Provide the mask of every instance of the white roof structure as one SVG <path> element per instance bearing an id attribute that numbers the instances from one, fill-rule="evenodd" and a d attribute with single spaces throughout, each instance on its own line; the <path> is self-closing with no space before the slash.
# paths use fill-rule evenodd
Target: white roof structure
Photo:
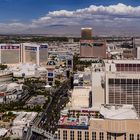
<path id="1" fill-rule="evenodd" d="M 8 131 L 8 130 L 4 128 L 0 128 L 0 137 L 5 135 Z"/>
<path id="2" fill-rule="evenodd" d="M 79 78 L 83 78 L 83 74 L 79 74 Z"/>
<path id="3" fill-rule="evenodd" d="M 73 82 L 74 84 L 78 84 L 79 82 L 78 78 L 77 80 L 76 78 Z"/>
<path id="4" fill-rule="evenodd" d="M 11 83 L 7 85 L 7 91 L 11 90 L 12 89 L 18 89 L 20 85 L 16 83 Z"/>
<path id="5" fill-rule="evenodd" d="M 14 77 L 24 77 L 22 76 L 28 77 L 32 77 L 37 76 L 37 73 L 42 72 L 47 72 L 47 70 L 43 67 L 38 66 L 34 64 L 30 64 L 26 63 L 27 64 L 20 64 L 14 67 L 11 67 L 10 69 L 13 73 Z"/>
<path id="6" fill-rule="evenodd" d="M 105 119 L 138 119 L 138 116 L 135 109 L 133 105 L 101 105 L 100 113 L 104 116 Z"/>
<path id="7" fill-rule="evenodd" d="M 24 128 L 27 124 L 27 127 L 31 121 L 36 117 L 37 113 L 35 112 L 12 112 L 18 116 L 13 120 L 13 121 L 11 129 L 12 132 L 14 137 L 21 138 L 23 133 L 23 126 Z"/>
<path id="8" fill-rule="evenodd" d="M 37 114 L 36 112 L 18 112 L 18 116 L 14 119 L 13 124 L 14 125 L 19 125 L 17 126 L 22 125 L 26 125 L 27 124 L 35 118 Z"/>
<path id="9" fill-rule="evenodd" d="M 0 76 L 2 76 L 12 73 L 12 72 L 6 69 L 7 70 L 0 70 Z"/>
<path id="10" fill-rule="evenodd" d="M 51 86 L 50 85 L 46 85 L 45 88 L 51 88 Z"/>
<path id="11" fill-rule="evenodd" d="M 7 87 L 7 84 L 4 84 L 0 85 L 0 91 L 5 91 Z"/>

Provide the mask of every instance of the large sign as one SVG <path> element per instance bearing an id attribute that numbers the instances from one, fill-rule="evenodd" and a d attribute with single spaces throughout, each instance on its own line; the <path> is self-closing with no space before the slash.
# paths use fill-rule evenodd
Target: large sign
<path id="1" fill-rule="evenodd" d="M 37 51 L 37 47 L 27 46 L 25 46 L 25 50 Z"/>
<path id="2" fill-rule="evenodd" d="M 80 46 L 83 47 L 89 47 L 87 46 L 92 47 L 93 47 L 93 40 L 80 40 Z"/>
<path id="3" fill-rule="evenodd" d="M 44 49 L 43 48 L 47 49 L 48 47 L 48 45 L 40 45 L 40 49 Z"/>
<path id="4" fill-rule="evenodd" d="M 1 46 L 1 49 L 4 50 L 15 50 L 20 49 L 20 46 L 10 45 L 5 45 Z"/>

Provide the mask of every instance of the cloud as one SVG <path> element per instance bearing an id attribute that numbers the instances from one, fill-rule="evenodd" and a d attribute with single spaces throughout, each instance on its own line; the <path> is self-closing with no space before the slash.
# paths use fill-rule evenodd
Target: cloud
<path id="1" fill-rule="evenodd" d="M 13 22 L 11 23 L 0 23 L 0 32 L 3 33 L 15 33 L 25 31 L 27 28 L 28 30 L 28 24 L 27 26 L 23 23 Z"/>
<path id="2" fill-rule="evenodd" d="M 4 31 L 11 31 L 16 32 L 14 31 L 21 32 L 29 29 L 34 30 L 41 27 L 41 28 L 52 27 L 56 25 L 62 25 L 71 27 L 74 26 L 89 26 L 99 28 L 109 28 L 109 30 L 114 28 L 119 29 L 117 28 L 122 28 L 128 30 L 129 30 L 130 26 L 132 30 L 132 28 L 139 28 L 140 16 L 140 6 L 134 7 L 120 3 L 116 4 L 118 5 L 113 5 L 105 6 L 101 5 L 101 6 L 92 5 L 86 8 L 74 10 L 72 11 L 63 10 L 55 11 L 50 12 L 44 16 L 37 19 L 33 19 L 30 23 L 24 23 L 16 22 L 4 24 L 0 24 L 0 30 Z"/>

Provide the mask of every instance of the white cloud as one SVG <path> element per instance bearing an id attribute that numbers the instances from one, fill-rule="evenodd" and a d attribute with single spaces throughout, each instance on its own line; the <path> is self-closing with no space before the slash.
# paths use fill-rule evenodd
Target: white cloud
<path id="1" fill-rule="evenodd" d="M 86 8 L 74 10 L 75 11 L 70 11 L 64 10 L 54 11 L 50 12 L 44 16 L 37 19 L 32 20 L 32 22 L 27 24 L 18 22 L 6 24 L 0 24 L 0 30 L 19 31 L 27 30 L 28 28 L 32 29 L 49 26 L 54 25 L 64 25 L 75 26 L 79 25 L 84 26 L 84 25 L 95 26 L 99 28 L 104 27 L 111 27 L 119 25 L 119 27 L 129 25 L 129 27 L 132 23 L 137 25 L 137 24 L 140 20 L 140 6 L 134 7 L 122 4 L 123 3 L 120 3 L 116 5 L 104 6 L 98 6 L 92 5 Z M 138 28 L 140 27 L 135 27 Z"/>
<path id="2" fill-rule="evenodd" d="M 140 17 L 140 6 L 134 7 L 125 5 L 121 3 L 120 3 L 116 5 L 104 6 L 98 6 L 92 5 L 87 8 L 82 9 L 78 9 L 74 11 L 70 11 L 64 10 L 49 12 L 47 15 L 36 20 L 36 24 L 46 23 L 46 25 L 56 24 L 61 22 L 64 24 L 70 25 L 68 24 L 70 23 L 79 24 L 81 25 L 83 20 L 87 20 L 87 24 L 88 24 L 88 20 L 96 21 L 97 20 L 101 20 L 99 21 L 106 20 L 114 20 L 116 17 L 118 20 L 118 21 L 122 19 L 131 19 L 133 20 L 137 18 L 139 19 Z"/>
<path id="3" fill-rule="evenodd" d="M 54 17 L 72 17 L 74 13 L 73 11 L 61 10 L 59 11 L 57 11 L 49 12 L 47 16 Z"/>

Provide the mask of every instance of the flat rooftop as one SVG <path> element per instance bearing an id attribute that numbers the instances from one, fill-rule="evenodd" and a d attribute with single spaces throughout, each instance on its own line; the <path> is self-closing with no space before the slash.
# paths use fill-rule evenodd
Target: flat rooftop
<path id="1" fill-rule="evenodd" d="M 0 128 L 0 137 L 6 135 L 6 134 L 8 131 L 8 130 L 4 128 Z"/>
<path id="2" fill-rule="evenodd" d="M 88 129 L 89 121 L 88 117 L 86 116 L 80 116 L 79 118 L 75 117 L 72 117 L 62 116 L 59 121 L 58 126 L 59 127 L 63 128 L 78 129 Z"/>
<path id="3" fill-rule="evenodd" d="M 105 119 L 138 119 L 139 117 L 133 105 L 109 105 L 105 104 L 107 105 L 102 105 L 100 110 L 100 114 L 104 116 Z"/>

